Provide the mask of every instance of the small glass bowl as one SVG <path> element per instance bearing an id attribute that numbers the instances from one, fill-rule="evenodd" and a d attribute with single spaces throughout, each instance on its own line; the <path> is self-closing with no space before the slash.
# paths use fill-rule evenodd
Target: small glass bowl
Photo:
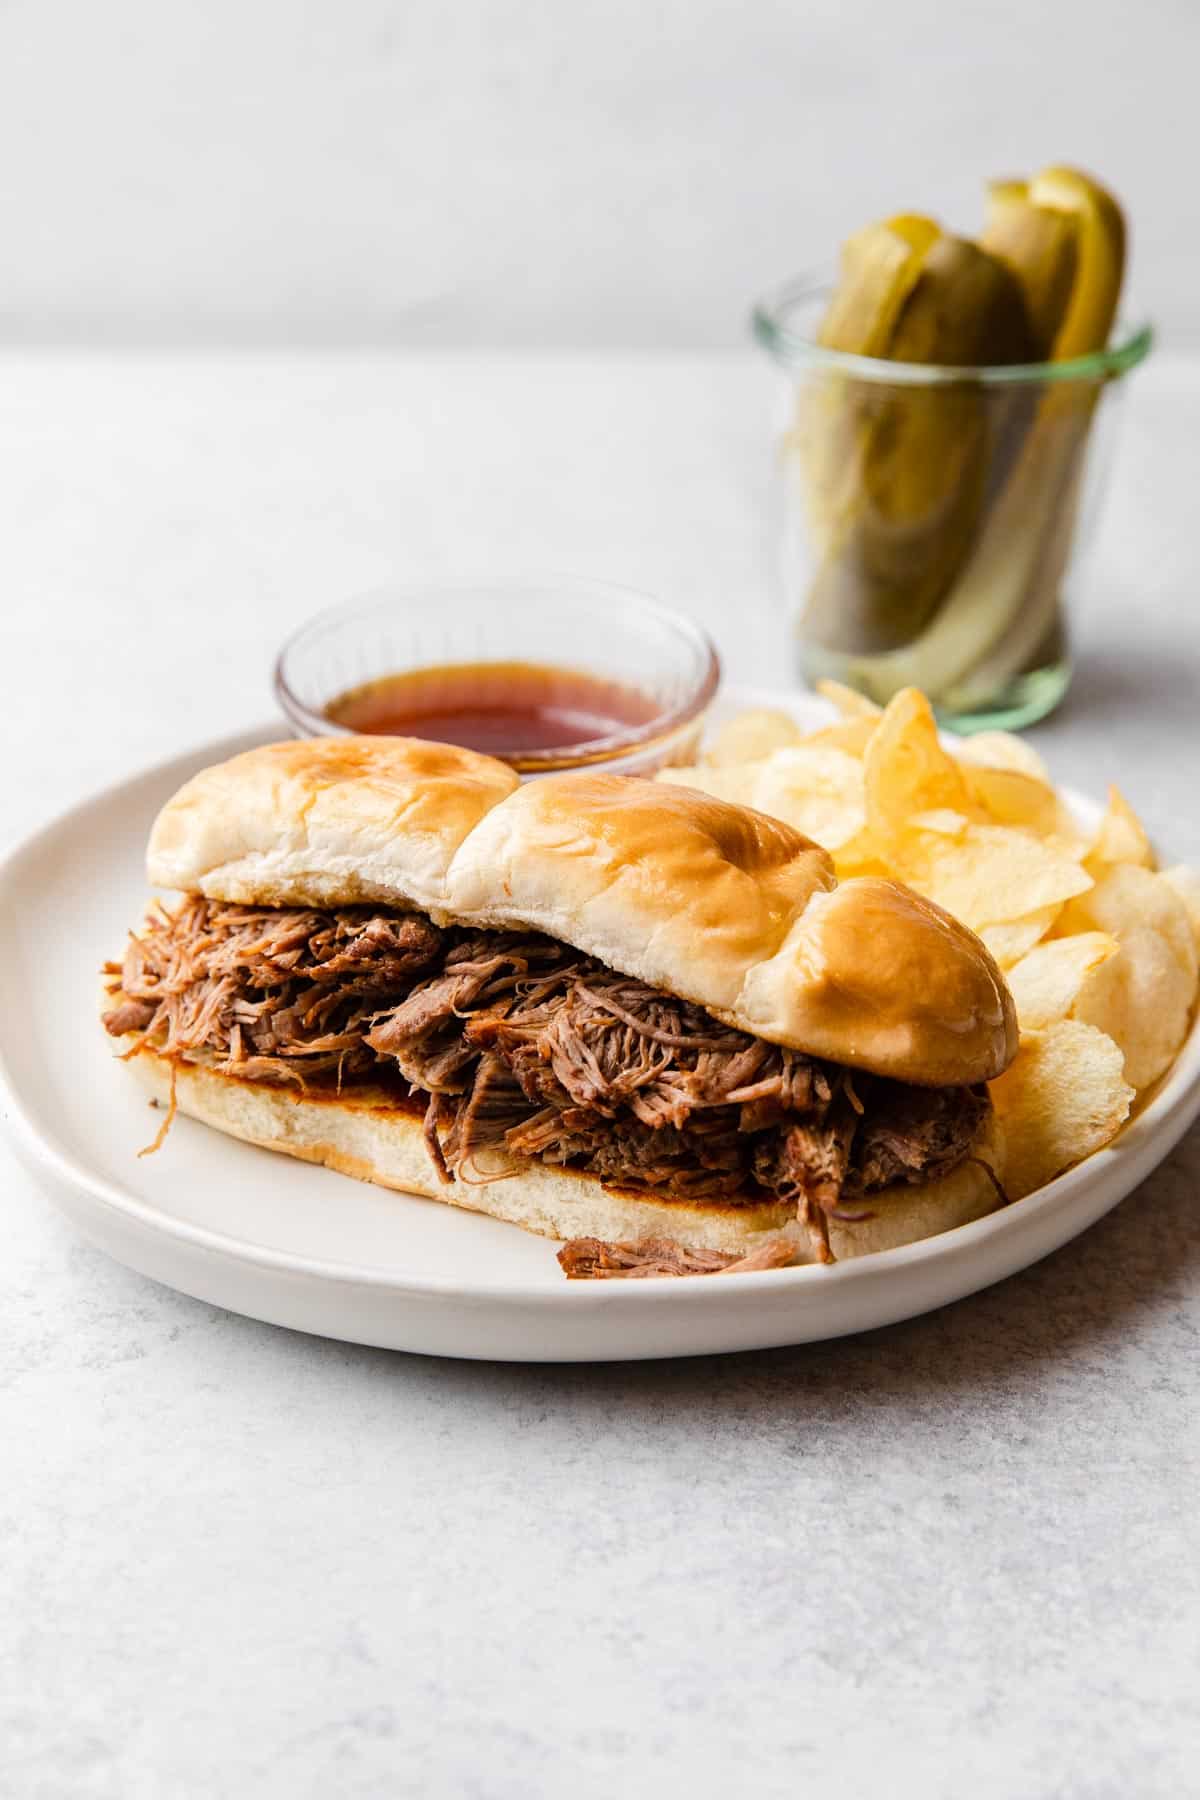
<path id="1" fill-rule="evenodd" d="M 1068 687 L 1072 669 L 1068 627 L 1082 594 L 1110 463 L 1121 378 L 1147 355 L 1153 338 L 1149 325 L 1118 322 L 1108 349 L 1072 360 L 1027 365 L 962 367 L 888 361 L 833 351 L 818 340 L 834 277 L 821 273 L 797 279 L 755 308 L 754 335 L 781 370 L 782 577 L 797 674 L 811 682 L 830 676 L 883 703 L 910 684 L 927 691 L 942 722 L 959 731 L 1026 726 L 1054 709 Z"/>
<path id="2" fill-rule="evenodd" d="M 610 773 L 641 774 L 694 759 L 705 716 L 720 680 L 720 662 L 711 640 L 696 624 L 631 589 L 596 581 L 546 576 L 526 579 L 384 586 L 325 610 L 307 622 L 285 643 L 274 669 L 274 691 L 297 736 L 346 735 L 348 728 L 327 716 L 326 707 L 349 692 L 386 677 L 453 665 L 528 664 L 561 670 L 633 690 L 654 705 L 647 721 L 602 735 L 533 750 L 490 750 L 526 778 L 582 765 Z"/>

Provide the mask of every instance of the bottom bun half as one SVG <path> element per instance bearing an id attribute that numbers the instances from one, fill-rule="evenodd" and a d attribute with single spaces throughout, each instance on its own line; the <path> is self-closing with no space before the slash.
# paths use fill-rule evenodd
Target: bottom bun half
<path id="1" fill-rule="evenodd" d="M 402 1107 L 380 1089 L 325 1096 L 240 1079 L 201 1064 L 179 1062 L 176 1067 L 176 1099 L 179 1110 L 235 1138 L 372 1183 L 491 1216 L 548 1238 L 597 1237 L 611 1242 L 668 1236 L 689 1247 L 746 1254 L 782 1231 L 795 1241 L 797 1262 L 814 1261 L 809 1235 L 785 1202 L 668 1201 L 649 1193 L 604 1186 L 594 1175 L 529 1161 L 513 1175 L 481 1184 L 441 1182 L 425 1144 L 420 1110 Z M 922 1186 L 898 1186 L 849 1203 L 847 1209 L 871 1214 L 856 1223 L 829 1220 L 830 1247 L 839 1261 L 927 1238 L 984 1216 L 1002 1204 L 994 1182 L 977 1162 L 965 1162 L 948 1175 Z M 170 1100 L 171 1061 L 147 1049 L 131 1056 L 129 1066 L 160 1103 Z M 1000 1127 L 989 1117 L 973 1147 L 974 1153 L 1002 1176 Z"/>

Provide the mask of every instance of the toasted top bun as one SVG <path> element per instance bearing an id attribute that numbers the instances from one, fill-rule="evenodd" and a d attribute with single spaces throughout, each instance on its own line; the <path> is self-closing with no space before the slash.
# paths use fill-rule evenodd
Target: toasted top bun
<path id="1" fill-rule="evenodd" d="M 499 760 L 456 747 L 410 738 L 332 737 L 267 745 L 196 774 L 162 809 L 151 832 L 146 867 L 152 884 L 246 904 L 332 906 L 368 902 L 433 909 L 442 905 L 448 863 L 482 816 L 519 786 L 516 774 Z"/>
<path id="2" fill-rule="evenodd" d="M 464 750 L 405 739 L 343 738 L 269 746 L 198 775 L 163 809 L 151 835 L 150 881 L 244 904 L 329 906 L 367 901 L 419 906 L 441 921 L 539 930 L 652 985 L 698 1003 L 731 1025 L 772 1042 L 901 1080 L 939 1086 L 993 1079 L 1011 1062 L 1018 1043 L 1014 1008 L 1000 972 L 981 942 L 960 923 L 898 883 L 869 877 L 837 884 L 828 854 L 783 822 L 682 787 L 588 772 L 543 778 L 520 787 L 506 765 Z"/>
<path id="3" fill-rule="evenodd" d="M 726 1014 L 735 1010 L 748 972 L 777 949 L 814 896 L 836 886 L 829 854 L 782 822 L 684 788 L 625 777 L 585 773 L 530 782 L 485 817 L 462 846 L 448 872 L 448 905 L 454 916 L 493 926 L 532 926 L 591 954 L 606 964 Z"/>

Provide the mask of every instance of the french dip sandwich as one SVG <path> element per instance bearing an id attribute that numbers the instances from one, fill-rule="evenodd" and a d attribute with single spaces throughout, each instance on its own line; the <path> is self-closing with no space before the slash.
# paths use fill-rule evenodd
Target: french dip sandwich
<path id="1" fill-rule="evenodd" d="M 507 765 L 474 752 L 418 740 L 373 737 L 290 742 L 253 750 L 195 776 L 159 813 L 147 852 L 150 883 L 174 892 L 131 934 L 123 962 L 106 964 L 104 1026 L 156 1097 L 227 1134 L 380 1184 L 473 1209 L 557 1239 L 668 1240 L 690 1252 L 751 1256 L 768 1240 L 801 1261 L 850 1257 L 930 1235 L 990 1212 L 1003 1201 L 1001 1151 L 986 1086 L 1016 1054 L 1014 1006 L 996 965 L 975 935 L 908 889 L 886 879 L 835 880 L 828 854 L 786 824 L 675 785 L 582 772 L 519 784 Z"/>

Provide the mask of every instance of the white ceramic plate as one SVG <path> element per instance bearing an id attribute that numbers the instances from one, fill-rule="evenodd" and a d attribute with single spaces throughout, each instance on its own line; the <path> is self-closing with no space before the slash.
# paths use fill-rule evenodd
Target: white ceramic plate
<path id="1" fill-rule="evenodd" d="M 160 1118 L 109 1051 L 96 1020 L 97 970 L 119 947 L 144 902 L 143 851 L 149 823 L 160 804 L 196 769 L 279 734 L 278 727 L 203 748 L 96 796 L 37 834 L 0 864 L 0 1102 L 29 1168 L 88 1237 L 129 1266 L 186 1293 L 266 1321 L 341 1339 L 418 1352 L 516 1360 L 634 1359 L 743 1350 L 829 1338 L 911 1317 L 971 1293 L 1029 1265 L 1085 1229 L 1133 1189 L 1167 1154 L 1200 1109 L 1200 1029 L 1193 1033 L 1161 1090 L 1119 1141 L 1034 1195 L 998 1214 L 924 1242 L 842 1265 L 679 1281 L 567 1283 L 548 1241 L 444 1205 L 375 1188 L 235 1142 L 180 1116 L 160 1154 L 138 1161 Z M 733 692 L 723 707 L 789 703 L 806 725 L 828 717 L 820 701 Z"/>

